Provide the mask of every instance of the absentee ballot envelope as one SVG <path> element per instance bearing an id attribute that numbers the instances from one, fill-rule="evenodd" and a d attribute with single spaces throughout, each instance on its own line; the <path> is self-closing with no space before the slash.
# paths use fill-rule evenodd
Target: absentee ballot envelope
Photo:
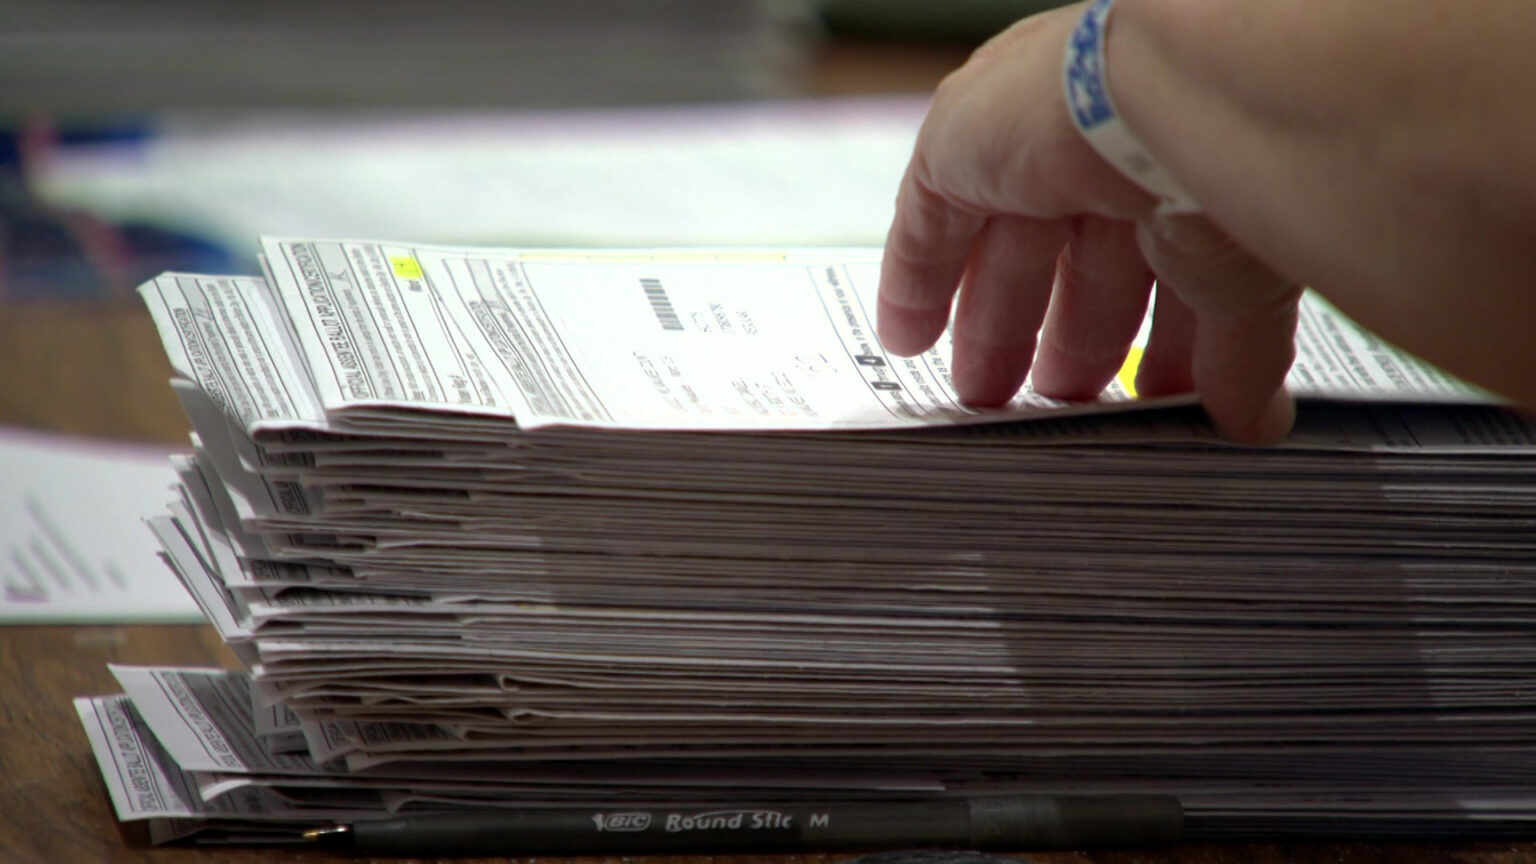
<path id="1" fill-rule="evenodd" d="M 116 697 L 81 702 L 81 717 L 162 738 L 166 781 L 186 775 L 178 816 L 120 809 L 121 817 L 280 826 L 295 806 L 380 813 L 610 801 L 723 802 L 1139 791 L 1178 795 L 1199 837 L 1321 830 L 1516 833 L 1534 824 L 1536 710 L 1536 424 L 1363 331 L 1317 297 L 1304 298 L 1291 389 L 1303 398 L 1294 433 L 1274 448 L 1225 444 L 1187 399 L 1136 400 L 1137 350 L 1098 401 L 1063 404 L 1024 390 L 1002 411 L 978 412 L 959 404 L 949 378 L 947 341 L 916 359 L 885 353 L 874 333 L 879 250 L 518 250 L 339 240 L 267 239 L 264 278 L 166 274 L 143 287 L 196 432 L 193 455 L 175 460 L 178 491 L 145 531 L 247 670 L 237 675 L 171 670 L 121 672 L 138 718 Z M 243 753 L 238 766 L 205 763 L 214 740 Z M 95 743 L 103 766 L 126 757 L 105 737 Z M 154 691 L 194 694 L 170 704 Z"/>

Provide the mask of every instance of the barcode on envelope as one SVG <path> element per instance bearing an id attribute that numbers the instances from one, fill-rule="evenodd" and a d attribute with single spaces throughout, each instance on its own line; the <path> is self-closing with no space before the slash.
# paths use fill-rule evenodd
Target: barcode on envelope
<path id="1" fill-rule="evenodd" d="M 659 322 L 664 330 L 671 330 L 682 331 L 684 327 L 664 288 L 659 279 L 642 277 L 640 281 L 641 286 L 650 305 Z"/>

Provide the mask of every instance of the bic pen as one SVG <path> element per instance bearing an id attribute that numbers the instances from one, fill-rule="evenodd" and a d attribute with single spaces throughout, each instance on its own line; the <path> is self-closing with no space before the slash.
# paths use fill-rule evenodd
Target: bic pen
<path id="1" fill-rule="evenodd" d="M 1030 795 L 909 802 L 808 805 L 606 809 L 525 809 L 423 814 L 318 828 L 304 832 L 304 839 L 359 853 L 388 856 L 655 854 L 712 854 L 934 848 L 1016 851 L 1112 846 L 1141 847 L 1174 843 L 1182 834 L 1184 813 L 1177 798 L 1152 795 Z"/>

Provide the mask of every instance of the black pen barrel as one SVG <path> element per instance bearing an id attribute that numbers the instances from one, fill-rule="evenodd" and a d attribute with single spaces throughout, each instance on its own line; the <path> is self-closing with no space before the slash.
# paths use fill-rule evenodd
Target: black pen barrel
<path id="1" fill-rule="evenodd" d="M 1020 796 L 920 802 L 700 808 L 636 808 L 628 810 L 533 809 L 426 814 L 354 823 L 351 831 L 355 851 L 387 856 L 504 855 L 674 854 L 851 851 L 899 848 L 956 848 L 1014 850 L 1108 846 L 1132 847 L 1160 845 L 1177 841 L 1182 831 L 1182 811 L 1177 800 L 1166 796 L 1121 795 L 1113 796 Z"/>

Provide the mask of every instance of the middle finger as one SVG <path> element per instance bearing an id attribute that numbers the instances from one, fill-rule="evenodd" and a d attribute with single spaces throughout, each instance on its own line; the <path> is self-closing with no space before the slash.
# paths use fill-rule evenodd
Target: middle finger
<path id="1" fill-rule="evenodd" d="M 964 403 L 980 406 L 997 406 L 1007 402 L 1018 392 L 1029 372 L 1053 284 L 1058 256 L 1071 235 L 1068 220 L 1043 220 L 1017 216 L 994 216 L 987 222 L 972 247 L 955 312 L 953 331 L 953 374 L 955 390 Z"/>

